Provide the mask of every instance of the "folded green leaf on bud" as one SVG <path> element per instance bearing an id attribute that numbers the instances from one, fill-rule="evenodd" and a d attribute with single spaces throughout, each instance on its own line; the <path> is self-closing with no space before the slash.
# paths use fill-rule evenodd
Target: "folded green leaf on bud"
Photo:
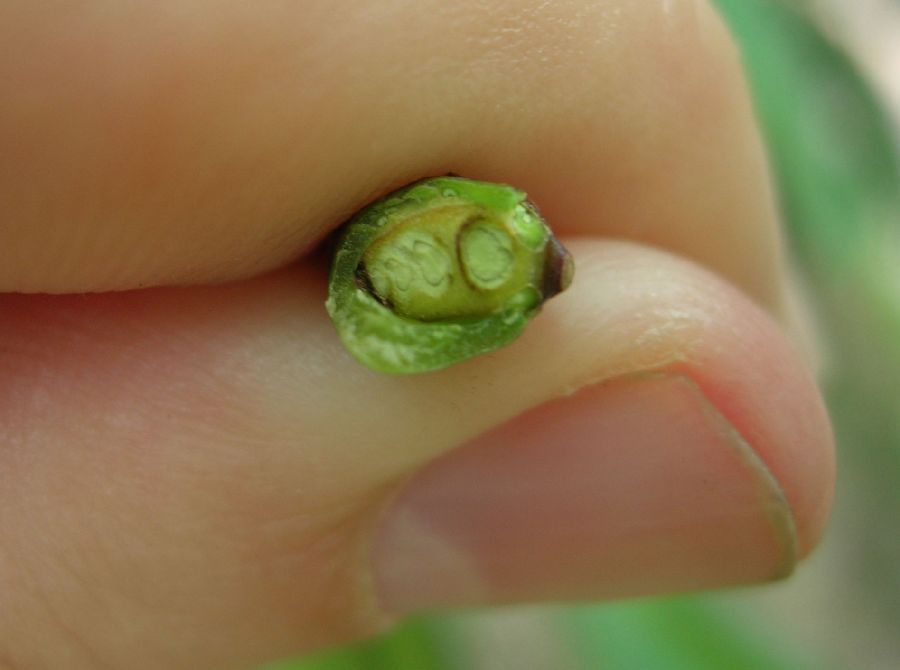
<path id="1" fill-rule="evenodd" d="M 345 346 L 354 357 L 374 370 L 391 373 L 415 373 L 439 369 L 508 344 L 518 336 L 545 300 L 565 289 L 572 281 L 574 266 L 571 256 L 559 243 L 524 193 L 512 187 L 448 176 L 422 180 L 390 194 L 360 211 L 346 224 L 333 259 L 326 307 Z"/>

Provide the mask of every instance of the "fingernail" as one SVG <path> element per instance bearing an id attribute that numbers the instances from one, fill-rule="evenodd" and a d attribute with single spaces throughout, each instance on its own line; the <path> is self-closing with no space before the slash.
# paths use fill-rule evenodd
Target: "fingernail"
<path id="1" fill-rule="evenodd" d="M 781 488 L 758 455 L 686 376 L 668 374 L 628 378 L 593 386 L 533 409 L 433 462 L 415 475 L 389 506 L 375 539 L 373 558 L 377 589 L 384 609 L 396 614 L 457 606 L 569 600 L 592 600 L 701 589 L 763 581 L 790 573 L 796 559 L 794 522 Z"/>

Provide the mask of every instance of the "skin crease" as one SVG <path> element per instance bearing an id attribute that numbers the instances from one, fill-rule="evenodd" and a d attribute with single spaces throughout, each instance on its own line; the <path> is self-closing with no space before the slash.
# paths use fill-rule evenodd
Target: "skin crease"
<path id="1" fill-rule="evenodd" d="M 769 314 L 779 314 L 784 280 L 766 172 L 734 48 L 705 3 L 559 2 L 437 3 L 288 3 L 88 1 L 60 6 L 14 0 L 0 10 L 0 203 L 0 291 L 0 397 L 0 668 L 248 668 L 273 658 L 367 636 L 389 623 L 373 592 L 368 547 L 384 505 L 408 476 L 435 458 L 530 408 L 584 385 L 635 372 L 671 369 L 688 375 L 758 452 L 787 494 L 804 555 L 822 534 L 834 475 L 828 420 L 803 364 Z M 577 260 L 576 281 L 508 348 L 435 374 L 400 379 L 369 372 L 344 352 L 324 311 L 326 270 L 316 257 L 249 280 L 299 257 L 363 203 L 414 178 L 448 172 L 513 184 L 527 191 Z M 69 293 L 226 282 L 94 295 L 14 295 L 35 292 Z"/>

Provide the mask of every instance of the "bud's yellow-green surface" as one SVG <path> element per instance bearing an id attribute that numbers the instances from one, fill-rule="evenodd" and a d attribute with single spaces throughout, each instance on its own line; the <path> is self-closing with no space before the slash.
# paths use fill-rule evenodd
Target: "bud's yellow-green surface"
<path id="1" fill-rule="evenodd" d="M 326 307 L 344 344 L 353 356 L 374 370 L 391 373 L 413 373 L 439 369 L 508 344 L 519 335 L 544 301 L 568 287 L 575 269 L 571 258 L 521 191 L 509 186 L 475 181 L 456 177 L 438 177 L 417 182 L 389 195 L 359 212 L 346 225 L 333 260 Z"/>

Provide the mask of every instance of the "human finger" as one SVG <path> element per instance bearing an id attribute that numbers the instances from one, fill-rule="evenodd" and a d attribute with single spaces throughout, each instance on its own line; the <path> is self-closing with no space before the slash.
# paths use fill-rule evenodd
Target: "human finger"
<path id="1" fill-rule="evenodd" d="M 451 172 L 513 184 L 528 191 L 559 232 L 629 238 L 682 253 L 720 272 L 762 303 L 773 306 L 780 301 L 778 236 L 764 166 L 734 47 L 706 1 L 670 2 L 404 2 L 374 5 L 365 1 L 244 4 L 203 0 L 125 3 L 96 0 L 74 4 L 11 2 L 0 8 L 0 42 L 10 57 L 0 59 L 0 203 L 0 291 L 77 292 L 224 281 L 262 273 L 306 253 L 329 231 L 371 198 L 422 176 Z"/>
<path id="2" fill-rule="evenodd" d="M 577 280 L 509 347 L 437 373 L 408 377 L 383 376 L 360 366 L 342 349 L 321 306 L 325 284 L 319 268 L 305 266 L 250 281 L 218 287 L 175 288 L 89 296 L 4 296 L 0 326 L 0 473 L 0 580 L 4 585 L 0 633 L 13 667 L 113 667 L 236 668 L 369 634 L 404 612 L 454 605 L 620 596 L 747 583 L 783 576 L 814 545 L 824 523 L 833 477 L 827 417 L 799 359 L 769 316 L 729 285 L 696 265 L 660 251 L 620 242 L 566 240 L 580 264 Z"/>

